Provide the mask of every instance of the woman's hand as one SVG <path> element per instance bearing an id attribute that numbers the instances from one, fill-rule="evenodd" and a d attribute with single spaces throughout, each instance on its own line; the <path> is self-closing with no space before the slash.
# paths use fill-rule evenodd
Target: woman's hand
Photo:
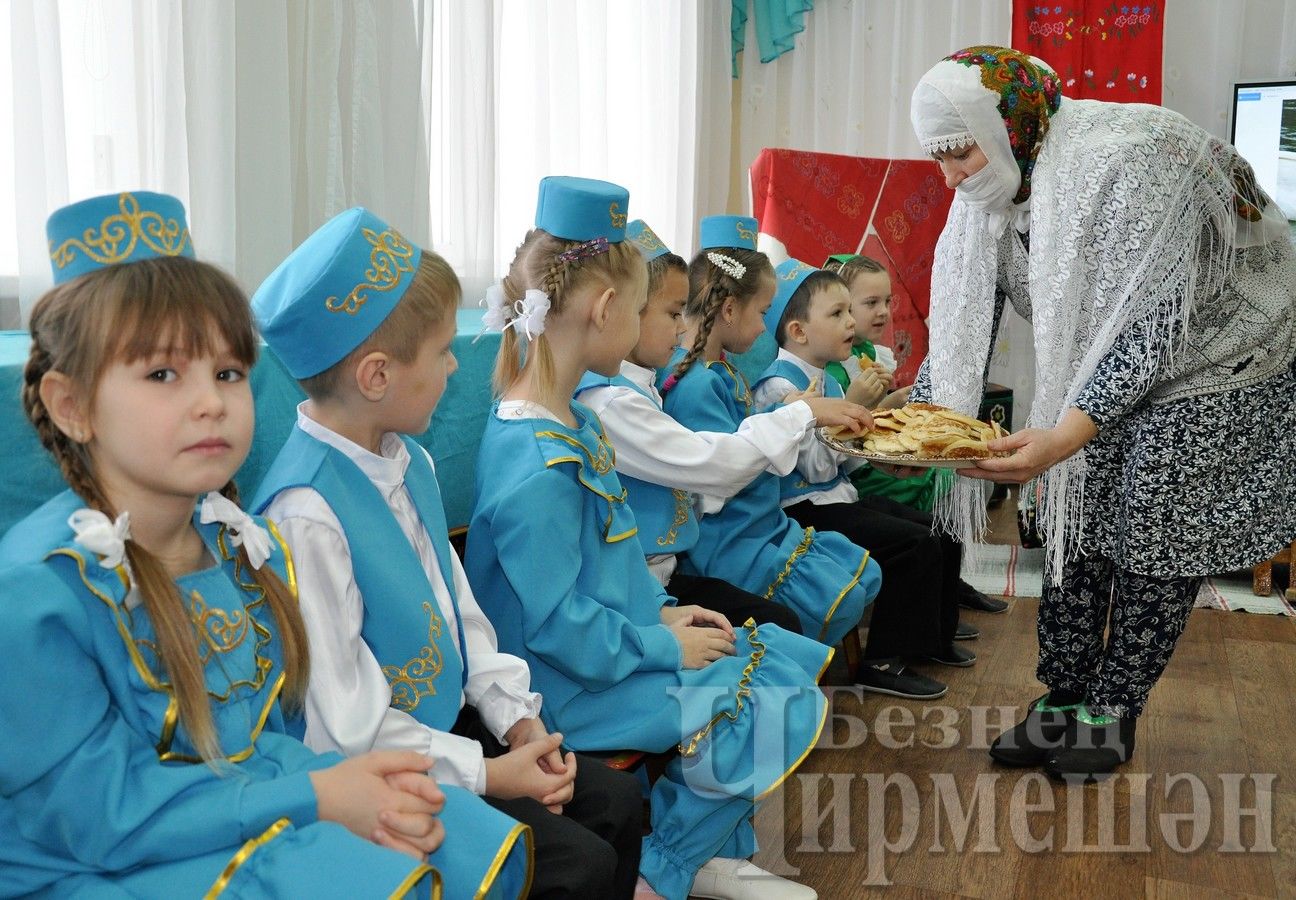
<path id="1" fill-rule="evenodd" d="M 444 807 L 444 795 L 427 773 L 434 761 L 422 754 L 411 751 L 375 751 L 345 760 L 331 767 L 308 773 L 316 794 L 318 819 L 340 823 L 357 835 L 421 860 L 440 846 L 444 836 L 444 828 L 435 816 Z"/>
<path id="2" fill-rule="evenodd" d="M 1097 427 L 1085 413 L 1074 407 L 1067 411 L 1058 425 L 1050 429 L 1026 429 L 990 442 L 988 446 L 994 452 L 1013 451 L 1010 456 L 980 460 L 975 467 L 956 470 L 961 476 L 1007 483 L 1024 483 L 1074 454 L 1097 434 Z"/>

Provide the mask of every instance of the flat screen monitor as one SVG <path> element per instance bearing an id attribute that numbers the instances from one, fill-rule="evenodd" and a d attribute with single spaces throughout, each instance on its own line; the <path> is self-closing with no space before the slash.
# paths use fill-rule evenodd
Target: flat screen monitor
<path id="1" fill-rule="evenodd" d="M 1236 83 L 1234 87 L 1231 141 L 1240 153 L 1252 166 L 1259 184 L 1279 205 L 1289 221 L 1296 222 L 1296 79 L 1277 81 Z"/>

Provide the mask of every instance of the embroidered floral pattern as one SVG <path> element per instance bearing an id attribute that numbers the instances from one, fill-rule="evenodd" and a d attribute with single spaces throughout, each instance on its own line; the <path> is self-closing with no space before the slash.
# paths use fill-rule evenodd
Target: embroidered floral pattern
<path id="1" fill-rule="evenodd" d="M 1062 98 L 1061 85 L 1055 74 L 1036 65 L 1024 54 L 1014 50 L 985 46 L 978 46 L 959 51 L 946 58 L 970 66 L 979 66 L 983 86 L 1001 96 L 998 107 L 1008 132 L 1010 146 L 1021 174 L 1021 185 L 1013 203 L 1023 203 L 1031 194 L 1031 176 L 1040 148 L 1049 128 L 1049 118 L 1058 109 Z"/>

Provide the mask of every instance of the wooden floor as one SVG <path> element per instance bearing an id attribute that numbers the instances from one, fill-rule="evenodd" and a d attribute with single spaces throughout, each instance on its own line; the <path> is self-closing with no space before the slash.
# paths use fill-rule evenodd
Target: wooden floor
<path id="1" fill-rule="evenodd" d="M 815 752 L 758 814 L 759 864 L 811 885 L 825 898 L 891 897 L 1150 898 L 1296 897 L 1296 779 L 1286 773 L 1296 756 L 1296 621 L 1282 617 L 1197 609 L 1139 724 L 1135 757 L 1119 776 L 1097 786 L 1072 787 L 1049 781 L 1041 772 L 995 767 L 985 752 L 986 741 L 1017 719 L 1041 688 L 1034 679 L 1036 601 L 1022 599 L 1001 614 L 964 613 L 983 633 L 968 645 L 980 658 L 971 669 L 931 668 L 930 673 L 951 685 L 942 700 L 920 703 L 839 689 L 832 692 L 834 720 Z M 1011 513 L 1001 512 L 999 538 L 1009 540 Z M 835 663 L 826 680 L 841 684 L 846 674 Z"/>

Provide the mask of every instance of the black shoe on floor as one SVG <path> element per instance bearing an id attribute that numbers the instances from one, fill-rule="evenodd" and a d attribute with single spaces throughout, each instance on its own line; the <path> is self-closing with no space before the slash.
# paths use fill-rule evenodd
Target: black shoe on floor
<path id="1" fill-rule="evenodd" d="M 954 640 L 972 640 L 978 638 L 981 633 L 976 627 L 966 623 L 958 622 L 954 636 Z"/>
<path id="2" fill-rule="evenodd" d="M 969 667 L 975 664 L 977 658 L 975 654 L 959 646 L 952 644 L 938 654 L 931 655 L 926 658 L 939 664 L 954 667 Z"/>
<path id="3" fill-rule="evenodd" d="M 1009 605 L 1006 601 L 988 596 L 978 591 L 966 582 L 960 581 L 957 590 L 957 596 L 960 606 L 972 610 L 993 613 L 1000 613 L 1005 611 Z"/>
<path id="4" fill-rule="evenodd" d="M 855 676 L 856 683 L 866 691 L 909 699 L 922 700 L 938 699 L 948 691 L 946 684 L 927 677 L 908 668 L 896 658 L 887 660 L 861 661 Z"/>
<path id="5" fill-rule="evenodd" d="M 1055 779 L 1088 783 L 1100 781 L 1109 776 L 1132 757 L 1135 747 L 1136 717 L 1113 718 L 1110 722 L 1094 723 L 1087 711 L 1082 709 L 1069 722 L 1060 746 L 1047 754 L 1043 767 L 1045 772 Z"/>
<path id="6" fill-rule="evenodd" d="M 1048 706 L 1049 693 L 1031 702 L 1025 718 L 1012 728 L 999 735 L 989 748 L 989 755 L 996 761 L 1004 765 L 1016 767 L 1027 767 L 1039 765 L 1054 751 L 1061 747 L 1068 725 L 1080 704 L 1065 706 Z"/>

